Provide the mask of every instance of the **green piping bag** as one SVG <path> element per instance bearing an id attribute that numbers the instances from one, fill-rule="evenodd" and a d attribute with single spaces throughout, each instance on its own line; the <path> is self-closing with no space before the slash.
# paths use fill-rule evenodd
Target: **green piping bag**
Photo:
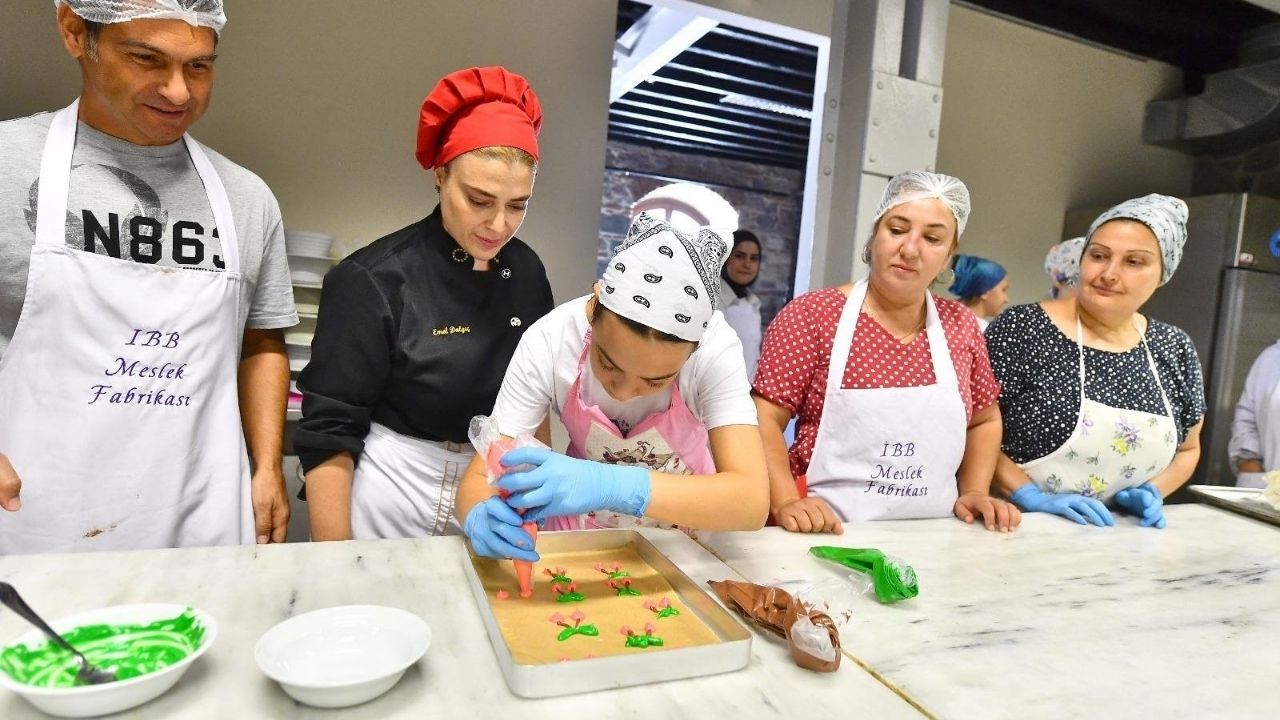
<path id="1" fill-rule="evenodd" d="M 880 603 L 889 604 L 916 597 L 919 591 L 916 573 L 912 567 L 899 559 L 887 556 L 876 548 L 850 548 L 830 546 L 815 546 L 810 548 L 810 553 L 819 558 L 835 562 L 869 576 L 873 583 L 875 593 Z"/>

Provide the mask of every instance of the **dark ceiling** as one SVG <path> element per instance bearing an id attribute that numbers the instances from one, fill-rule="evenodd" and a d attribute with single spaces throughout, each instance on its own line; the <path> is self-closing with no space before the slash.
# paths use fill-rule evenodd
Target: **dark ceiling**
<path id="1" fill-rule="evenodd" d="M 808 119 L 722 102 L 724 96 L 736 94 L 806 110 L 812 108 L 816 48 L 725 25 L 718 25 L 642 84 L 610 105 L 609 138 L 678 151 L 792 168 L 805 167 L 809 127 Z M 1280 16 L 1242 0 L 963 0 L 957 4 L 991 12 L 1182 68 L 1188 93 L 1200 92 L 1203 75 L 1228 69 L 1237 65 L 1237 50 L 1251 30 L 1280 20 Z M 620 0 L 615 38 L 620 38 L 651 6 L 634 0 Z"/>
<path id="2" fill-rule="evenodd" d="M 610 105 L 609 138 L 680 151 L 786 167 L 803 168 L 807 157 L 809 123 L 807 119 L 721 102 L 726 95 L 740 94 L 806 110 L 811 110 L 817 53 L 815 48 L 720 24 L 652 76 L 651 82 L 642 83 Z M 620 38 L 650 7 L 642 3 L 620 0 L 616 36 Z"/>
<path id="3" fill-rule="evenodd" d="M 1156 59 L 1183 69 L 1194 84 L 1200 83 L 1198 76 L 1228 69 L 1236 65 L 1236 51 L 1249 30 L 1280 20 L 1280 16 L 1243 0 L 965 0 L 959 4 L 982 8 L 1147 58 Z"/>

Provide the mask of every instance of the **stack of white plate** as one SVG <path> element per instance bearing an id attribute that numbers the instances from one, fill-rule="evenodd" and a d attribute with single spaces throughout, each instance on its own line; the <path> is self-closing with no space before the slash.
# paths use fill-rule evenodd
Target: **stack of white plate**
<path id="1" fill-rule="evenodd" d="M 298 372 L 309 362 L 311 355 L 312 332 L 290 329 L 285 332 L 286 349 L 291 371 Z"/>
<path id="2" fill-rule="evenodd" d="M 332 236 L 313 232 L 285 229 L 286 249 L 293 282 L 301 284 L 319 284 L 323 279 L 324 274 L 332 267 L 331 248 L 334 240 Z"/>

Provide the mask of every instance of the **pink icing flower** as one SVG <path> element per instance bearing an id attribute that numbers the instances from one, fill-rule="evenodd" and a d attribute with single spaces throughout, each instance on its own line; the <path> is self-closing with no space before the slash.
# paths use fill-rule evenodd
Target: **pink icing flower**
<path id="1" fill-rule="evenodd" d="M 658 607 L 665 608 L 670 607 L 670 603 L 669 598 L 663 597 L 661 601 L 658 605 Z"/>
<path id="2" fill-rule="evenodd" d="M 565 592 L 560 584 L 553 584 L 552 589 L 555 593 L 560 594 L 564 594 Z"/>
<path id="3" fill-rule="evenodd" d="M 508 599 L 510 597 L 509 593 L 505 590 L 497 590 L 496 595 L 497 599 L 502 600 Z"/>
<path id="4" fill-rule="evenodd" d="M 631 636 L 633 633 L 632 629 L 628 626 L 625 625 L 620 628 L 620 634 L 627 636 Z"/>
<path id="5" fill-rule="evenodd" d="M 577 610 L 569 617 L 577 623 L 579 623 L 585 619 L 585 615 L 581 610 Z"/>
<path id="6" fill-rule="evenodd" d="M 659 606 L 655 605 L 651 599 L 646 599 L 643 605 L 644 608 L 651 611 L 656 611 Z"/>
<path id="7" fill-rule="evenodd" d="M 549 617 L 549 621 L 555 624 L 561 624 L 564 620 L 564 616 L 558 612 L 553 614 Z"/>
<path id="8" fill-rule="evenodd" d="M 644 628 L 647 635 L 652 635 L 656 630 L 656 626 L 651 623 L 646 623 Z"/>

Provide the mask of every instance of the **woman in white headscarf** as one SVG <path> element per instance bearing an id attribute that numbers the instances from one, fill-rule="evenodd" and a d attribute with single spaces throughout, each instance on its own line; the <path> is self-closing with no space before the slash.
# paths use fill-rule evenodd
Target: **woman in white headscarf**
<path id="1" fill-rule="evenodd" d="M 1081 524 L 1114 525 L 1107 501 L 1140 518 L 1141 526 L 1164 528 L 1163 498 L 1187 481 L 1200 455 L 1199 435 L 1205 409 L 1201 369 L 1194 346 L 1184 331 L 1141 314 L 1141 306 L 1172 276 L 1181 259 L 1186 236 L 1187 206 L 1175 197 L 1150 195 L 1122 203 L 1098 216 L 1089 229 L 1081 265 L 1077 295 L 1008 309 L 993 322 L 986 334 L 993 367 L 1002 387 L 1000 405 L 1004 424 L 1003 445 L 995 482 L 1023 511 L 1055 513 Z"/>
<path id="2" fill-rule="evenodd" d="M 701 529 L 746 530 L 759 528 L 766 518 L 768 493 L 762 448 L 739 341 L 717 309 L 721 267 L 729 250 L 719 234 L 707 228 L 690 237 L 642 212 L 591 294 L 562 304 L 530 327 L 522 338 L 507 371 L 491 416 L 500 434 L 510 439 L 535 432 L 555 411 L 569 433 L 566 455 L 539 448 L 517 448 L 502 456 L 503 466 L 535 466 L 503 475 L 498 487 L 512 494 L 504 502 L 487 483 L 484 458 L 473 459 L 458 492 L 457 515 L 478 554 L 536 561 L 523 522 L 545 522 L 548 530 L 668 524 Z"/>
<path id="3" fill-rule="evenodd" d="M 967 187 L 953 176 L 911 171 L 892 178 L 885 190 L 863 258 L 870 266 L 869 280 L 807 293 L 788 304 L 769 326 L 753 388 L 769 469 L 772 513 L 777 523 L 792 532 L 842 532 L 842 521 L 948 517 L 953 515 L 969 523 L 982 516 L 987 529 L 1010 530 L 1019 524 L 1018 510 L 988 494 L 1000 441 L 998 390 L 974 315 L 961 303 L 937 298 L 928 291 L 955 254 L 971 207 Z M 782 431 L 796 415 L 796 440 L 788 452 Z"/>
<path id="4" fill-rule="evenodd" d="M 750 289 L 759 276 L 762 248 L 759 238 L 752 231 L 736 230 L 733 234 L 733 241 L 729 256 L 721 272 L 720 298 L 722 303 L 721 309 L 727 321 L 741 340 L 748 379 L 754 376 L 759 358 L 763 331 L 760 298 Z"/>

